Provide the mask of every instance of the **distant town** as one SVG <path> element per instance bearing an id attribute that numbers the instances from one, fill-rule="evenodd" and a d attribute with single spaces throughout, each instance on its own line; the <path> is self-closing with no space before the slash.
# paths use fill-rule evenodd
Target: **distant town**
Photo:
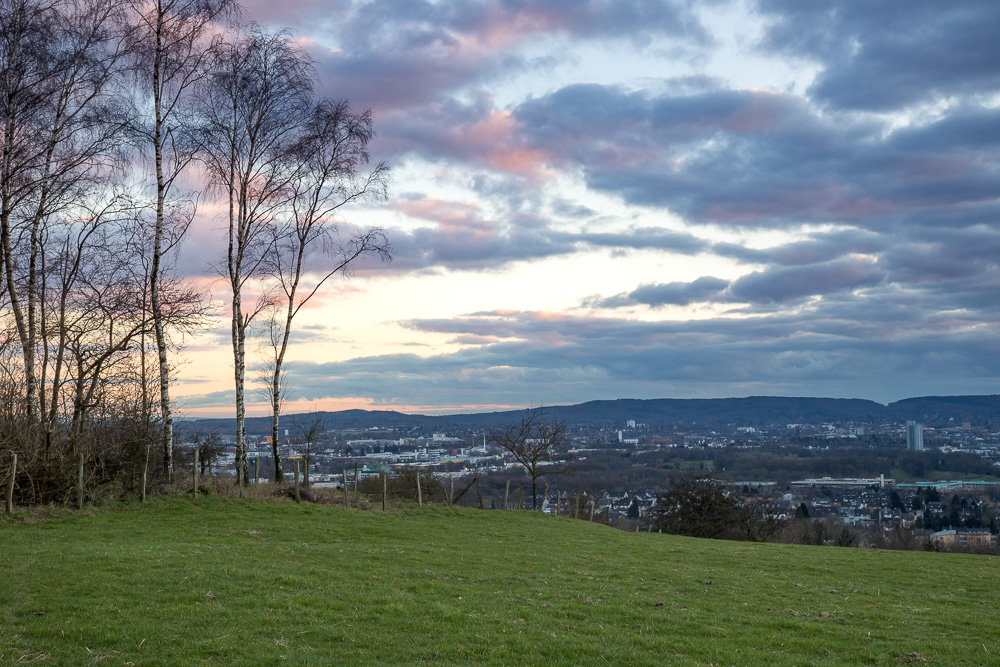
<path id="1" fill-rule="evenodd" d="M 542 475 L 538 501 L 543 512 L 568 515 L 590 512 L 628 530 L 645 529 L 651 508 L 676 474 L 711 474 L 742 493 L 763 499 L 780 518 L 807 518 L 858 529 L 868 536 L 902 530 L 929 536 L 947 546 L 995 544 L 1000 503 L 1000 427 L 939 417 L 932 426 L 915 420 L 790 423 L 776 425 L 680 426 L 654 425 L 629 417 L 618 422 L 577 420 L 567 424 L 568 439 L 556 458 L 543 464 L 569 474 Z M 280 431 L 284 435 L 278 447 L 288 482 L 300 464 L 304 482 L 317 488 L 356 488 L 369 478 L 415 472 L 459 488 L 476 479 L 487 507 L 531 506 L 524 471 L 511 454 L 490 442 L 490 426 L 475 425 L 425 433 L 420 425 L 390 427 L 380 423 L 379 413 L 369 413 L 370 425 L 328 429 L 316 415 L 310 438 L 304 438 L 303 415 L 287 417 Z M 235 441 L 231 435 L 196 421 L 186 424 L 179 462 L 200 447 L 218 474 L 234 474 Z M 246 444 L 252 479 L 267 480 L 273 475 L 272 444 L 268 435 L 250 435 Z"/>

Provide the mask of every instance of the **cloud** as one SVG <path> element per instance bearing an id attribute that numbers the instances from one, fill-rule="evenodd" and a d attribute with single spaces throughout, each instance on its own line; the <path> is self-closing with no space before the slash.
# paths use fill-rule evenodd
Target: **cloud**
<path id="1" fill-rule="evenodd" d="M 597 397 L 728 396 L 761 393 L 792 395 L 855 396 L 886 401 L 908 396 L 946 391 L 957 376 L 968 390 L 987 390 L 1000 368 L 999 346 L 990 334 L 965 323 L 903 307 L 867 311 L 868 321 L 847 310 L 852 306 L 832 303 L 828 309 L 792 316 L 787 313 L 683 322 L 640 322 L 614 318 L 580 317 L 533 312 L 493 312 L 446 320 L 416 320 L 406 323 L 413 329 L 475 337 L 468 348 L 453 353 L 424 356 L 402 354 L 367 357 L 325 364 L 297 362 L 288 365 L 289 379 L 302 396 L 377 396 L 390 405 L 457 405 L 490 401 L 508 404 L 577 402 Z"/>
<path id="2" fill-rule="evenodd" d="M 755 306 L 793 302 L 807 297 L 832 295 L 876 286 L 886 281 L 886 273 L 872 257 L 852 257 L 801 266 L 775 267 L 749 273 L 733 281 L 710 277 L 702 277 L 690 282 L 650 283 L 641 285 L 630 293 L 604 298 L 590 298 L 583 305 L 600 308 L 616 308 L 641 304 L 656 308 L 671 305 L 685 306 L 695 303 L 747 303 Z"/>
<path id="3" fill-rule="evenodd" d="M 249 12 L 259 20 L 297 23 L 305 46 L 316 57 L 322 92 L 377 109 L 379 138 L 372 152 L 406 169 L 424 169 L 440 191 L 400 181 L 387 207 L 396 259 L 390 266 L 364 266 L 361 274 L 489 270 L 601 249 L 720 259 L 729 267 L 725 279 L 700 266 L 680 276 L 637 267 L 632 290 L 592 296 L 576 314 L 496 310 L 402 323 L 412 331 L 441 333 L 457 351 L 358 357 L 334 363 L 290 363 L 290 377 L 306 397 L 356 397 L 388 405 L 514 405 L 624 396 L 709 396 L 766 393 L 857 396 L 885 400 L 925 393 L 992 391 L 1000 358 L 994 333 L 1000 310 L 1000 108 L 996 107 L 1000 85 L 1000 14 L 992 2 L 801 3 L 790 0 L 751 0 L 746 34 L 758 34 L 754 64 L 716 62 L 720 45 L 695 16 L 715 10 L 687 2 L 537 0 L 393 0 L 306 2 L 280 8 L 254 0 Z M 590 67 L 590 47 L 610 45 L 628 58 L 659 57 L 677 46 L 698 57 L 664 64 L 664 78 L 599 66 L 572 81 L 572 60 Z M 703 319 L 669 321 L 670 306 L 689 307 Z M 788 83 L 772 72 L 784 69 L 797 73 Z M 194 239 L 200 254 L 207 230 Z"/>
<path id="4" fill-rule="evenodd" d="M 892 133 L 886 123 L 850 116 L 825 116 L 804 100 L 782 92 L 717 90 L 682 96 L 625 90 L 617 86 L 573 85 L 519 105 L 513 112 L 522 131 L 562 169 L 582 172 L 590 188 L 616 194 L 635 205 L 665 207 L 695 223 L 784 227 L 805 223 L 845 223 L 878 231 L 919 213 L 985 205 L 995 210 L 1000 188 L 996 176 L 1000 154 L 989 149 L 998 140 L 991 124 L 998 111 L 973 105 L 920 127 Z"/>
<path id="5" fill-rule="evenodd" d="M 1000 42 L 995 38 L 1000 31 L 1000 15 L 993 0 L 947 3 L 930 0 L 898 0 L 877 3 L 805 3 L 794 0 L 758 0 L 757 7 L 770 22 L 761 47 L 767 51 L 801 57 L 820 63 L 823 68 L 809 90 L 810 97 L 837 108 L 886 111 L 957 95 L 973 95 L 1000 86 Z"/>
<path id="6" fill-rule="evenodd" d="M 656 308 L 668 305 L 679 305 L 684 306 L 700 302 L 711 302 L 727 300 L 724 293 L 730 282 L 712 277 L 701 277 L 691 282 L 651 283 L 641 285 L 632 292 L 604 299 L 591 299 L 586 303 L 592 307 L 613 308 L 638 304 L 642 304 Z"/>
<path id="7" fill-rule="evenodd" d="M 380 148 L 393 156 L 418 156 L 431 161 L 453 161 L 539 182 L 549 177 L 545 165 L 551 160 L 544 151 L 526 142 L 517 131 L 516 124 L 510 112 L 494 108 L 492 98 L 480 94 L 475 102 L 467 104 L 451 99 L 429 103 L 416 109 L 390 112 L 382 118 L 382 127 L 388 127 L 389 137 L 380 143 Z"/>
<path id="8" fill-rule="evenodd" d="M 395 228 L 388 230 L 396 255 L 393 263 L 382 266 L 367 265 L 361 272 L 387 273 L 436 270 L 492 270 L 517 262 L 564 256 L 592 248 L 623 249 L 653 249 L 695 255 L 710 248 L 710 243 L 691 234 L 657 227 L 633 226 L 614 232 L 589 232 L 579 209 L 560 206 L 551 211 L 508 210 L 499 198 L 492 203 L 500 209 L 492 216 L 478 202 L 449 200 L 415 194 L 405 194 L 389 205 L 410 218 L 423 224 L 415 228 Z M 555 223 L 565 222 L 570 217 L 579 231 L 566 231 Z"/>
<path id="9" fill-rule="evenodd" d="M 893 243 L 883 234 L 853 227 L 844 226 L 832 231 L 812 232 L 808 238 L 766 248 L 758 248 L 727 242 L 719 242 L 712 245 L 711 251 L 716 254 L 750 264 L 767 264 L 785 266 L 799 266 L 830 261 L 848 255 L 860 254 L 865 255 L 874 255 L 881 252 Z"/>
<path id="10" fill-rule="evenodd" d="M 318 61 L 324 89 L 382 111 L 424 105 L 464 87 L 477 85 L 533 66 L 519 48 L 546 38 L 560 37 L 572 40 L 597 40 L 618 39 L 639 45 L 654 36 L 666 36 L 686 43 L 706 44 L 710 37 L 686 2 L 663 0 L 622 0 L 618 2 L 550 0 L 524 2 L 517 0 L 446 1 L 400 0 L 341 1 L 332 8 L 328 3 L 304 2 L 288 8 L 257 0 L 247 3 L 248 13 L 260 22 L 291 26 L 313 39 L 309 50 Z"/>
<path id="11" fill-rule="evenodd" d="M 784 303 L 805 297 L 859 289 L 879 285 L 885 278 L 885 272 L 870 258 L 857 257 L 804 266 L 773 268 L 763 271 L 756 271 L 733 282 L 727 291 L 734 300 L 755 303 Z"/>

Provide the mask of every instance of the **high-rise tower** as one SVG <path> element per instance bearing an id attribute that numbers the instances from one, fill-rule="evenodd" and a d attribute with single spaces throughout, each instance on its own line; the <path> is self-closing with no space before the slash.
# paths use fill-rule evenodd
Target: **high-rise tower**
<path id="1" fill-rule="evenodd" d="M 912 420 L 906 421 L 906 431 L 907 449 L 914 451 L 924 451 L 923 432 L 923 425 Z"/>

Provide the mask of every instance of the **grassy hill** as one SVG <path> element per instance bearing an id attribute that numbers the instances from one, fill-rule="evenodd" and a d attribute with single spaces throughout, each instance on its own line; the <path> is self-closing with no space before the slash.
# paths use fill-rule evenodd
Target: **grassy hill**
<path id="1" fill-rule="evenodd" d="M 0 525 L 0 664 L 35 661 L 45 664 L 391 664 L 820 664 L 1000 664 L 1000 644 L 994 623 L 1000 608 L 996 591 L 1000 559 L 977 556 L 705 541 L 655 534 L 627 534 L 603 526 L 531 513 L 437 508 L 395 510 L 387 514 L 291 503 L 169 497 L 98 513 L 33 523 Z"/>

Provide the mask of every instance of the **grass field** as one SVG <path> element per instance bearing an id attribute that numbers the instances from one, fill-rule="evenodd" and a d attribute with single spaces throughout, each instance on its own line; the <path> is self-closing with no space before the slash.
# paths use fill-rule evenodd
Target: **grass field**
<path id="1" fill-rule="evenodd" d="M 0 663 L 85 664 L 462 664 L 799 665 L 1000 664 L 997 628 L 1000 559 L 980 556 L 704 541 L 656 534 L 626 534 L 604 526 L 531 513 L 429 507 L 381 513 L 294 503 L 169 497 L 78 516 L 0 525 Z"/>

